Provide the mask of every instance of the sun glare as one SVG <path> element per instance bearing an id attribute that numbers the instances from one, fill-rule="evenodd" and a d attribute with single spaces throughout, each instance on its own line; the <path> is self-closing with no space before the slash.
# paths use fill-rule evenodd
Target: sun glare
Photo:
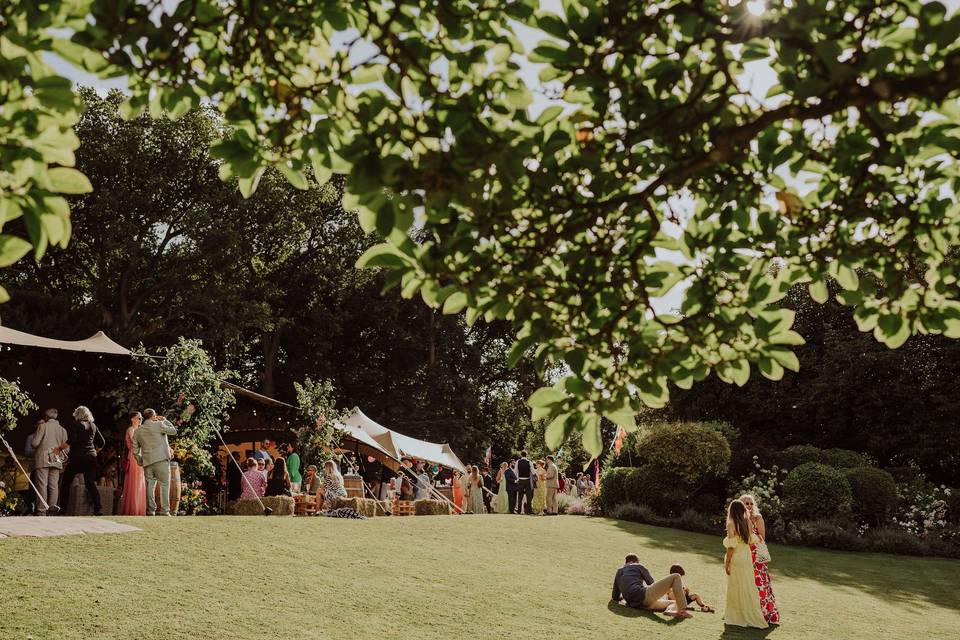
<path id="1" fill-rule="evenodd" d="M 750 0 L 746 3 L 747 11 L 752 15 L 757 17 L 761 17 L 764 13 L 766 9 L 766 3 L 762 0 Z"/>

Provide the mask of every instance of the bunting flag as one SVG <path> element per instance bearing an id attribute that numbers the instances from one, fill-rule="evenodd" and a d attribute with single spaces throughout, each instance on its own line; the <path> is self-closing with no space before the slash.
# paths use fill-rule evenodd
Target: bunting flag
<path id="1" fill-rule="evenodd" d="M 595 468 L 594 473 L 594 482 L 596 487 L 599 488 L 600 484 L 600 480 L 599 475 L 600 471 L 599 464 L 599 459 L 595 459 L 594 464 Z"/>
<path id="2" fill-rule="evenodd" d="M 626 436 L 626 430 L 622 427 L 618 426 L 618 429 L 614 440 L 613 447 L 616 455 L 619 456 L 624 441 Z"/>

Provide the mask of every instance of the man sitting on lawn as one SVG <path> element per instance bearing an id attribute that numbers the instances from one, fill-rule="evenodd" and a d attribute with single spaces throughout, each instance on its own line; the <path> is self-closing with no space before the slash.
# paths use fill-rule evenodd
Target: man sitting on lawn
<path id="1" fill-rule="evenodd" d="M 629 607 L 654 611 L 662 611 L 677 618 L 689 618 L 693 616 L 685 608 L 686 599 L 680 574 L 674 573 L 656 582 L 649 571 L 639 563 L 638 555 L 630 554 L 625 557 L 625 564 L 616 573 L 613 585 L 612 600 L 619 602 L 623 599 Z M 676 603 L 684 603 L 679 607 L 662 596 L 672 589 Z"/>

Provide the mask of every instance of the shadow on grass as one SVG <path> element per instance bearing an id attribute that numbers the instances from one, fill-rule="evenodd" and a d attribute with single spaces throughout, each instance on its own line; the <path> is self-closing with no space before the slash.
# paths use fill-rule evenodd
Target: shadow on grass
<path id="1" fill-rule="evenodd" d="M 611 600 L 608 604 L 608 610 L 617 615 L 629 618 L 641 618 L 661 623 L 667 625 L 678 624 L 681 620 L 670 617 L 665 617 L 652 611 L 641 609 L 637 609 L 615 602 Z"/>
<path id="2" fill-rule="evenodd" d="M 863 592 L 888 602 L 914 607 L 920 602 L 960 610 L 960 591 L 955 588 L 960 562 L 956 560 L 857 552 L 845 552 L 770 544 L 773 560 L 769 567 L 775 590 L 778 577 L 814 581 L 824 585 L 841 587 Z M 700 555 L 715 559 L 719 568 L 723 559 L 722 533 L 713 536 L 680 530 L 622 521 L 612 521 L 619 528 L 641 539 L 642 543 L 656 548 Z"/>
<path id="3" fill-rule="evenodd" d="M 724 630 L 720 636 L 720 640 L 759 640 L 767 637 L 778 628 L 775 625 L 764 629 L 748 628 L 729 625 L 725 625 Z"/>

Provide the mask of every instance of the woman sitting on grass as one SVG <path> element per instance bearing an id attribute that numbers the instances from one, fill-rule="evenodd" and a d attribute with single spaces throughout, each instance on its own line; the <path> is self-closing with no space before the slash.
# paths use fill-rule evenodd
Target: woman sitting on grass
<path id="1" fill-rule="evenodd" d="M 726 551 L 724 565 L 727 576 L 726 603 L 724 617 L 725 624 L 744 627 L 767 628 L 768 624 L 763 615 L 755 579 L 751 545 L 755 545 L 759 540 L 752 530 L 745 505 L 739 500 L 734 500 L 729 504 L 727 520 L 727 534 L 723 541 Z"/>
<path id="2" fill-rule="evenodd" d="M 316 499 L 317 511 L 319 512 L 325 509 L 335 509 L 338 501 L 347 498 L 347 494 L 344 485 L 343 478 L 337 466 L 331 459 L 324 463 L 324 481 L 322 489 L 317 492 Z"/>

